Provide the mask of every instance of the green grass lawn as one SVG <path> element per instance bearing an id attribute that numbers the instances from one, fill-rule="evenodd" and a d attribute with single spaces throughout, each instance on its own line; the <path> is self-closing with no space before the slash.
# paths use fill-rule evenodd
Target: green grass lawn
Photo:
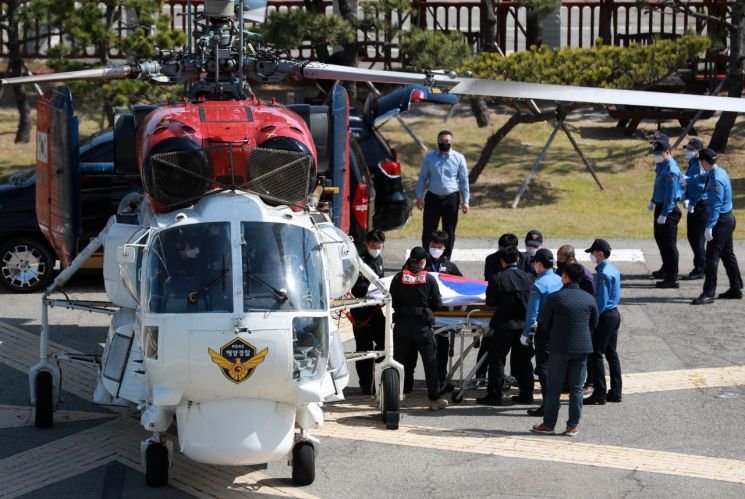
<path id="1" fill-rule="evenodd" d="M 536 227 L 549 237 L 574 238 L 650 238 L 652 231 L 652 215 L 645 209 L 651 196 L 654 173 L 653 158 L 647 154 L 648 140 L 657 130 L 655 122 L 644 122 L 635 137 L 625 137 L 610 118 L 600 113 L 582 115 L 575 113 L 567 122 L 583 151 L 593 164 L 605 189 L 600 191 L 563 132 L 559 131 L 517 209 L 510 208 L 514 197 L 551 132 L 553 124 L 545 123 L 518 126 L 499 145 L 477 183 L 471 186 L 471 213 L 459 216 L 458 236 L 495 238 L 508 230 L 521 235 Z M 475 163 L 487 137 L 507 120 L 509 116 L 493 114 L 490 129 L 478 129 L 472 116 L 453 117 L 445 124 L 442 117 L 426 118 L 405 116 L 404 119 L 425 143 L 434 146 L 437 131 L 446 128 L 454 132 L 454 148 L 465 155 L 469 166 Z M 736 216 L 745 221 L 745 143 L 742 139 L 745 123 L 738 122 L 733 130 L 727 153 L 720 155 L 719 164 L 728 170 L 733 182 Z M 380 130 L 398 151 L 407 186 L 413 191 L 423 153 L 396 120 L 390 120 Z M 407 226 L 391 233 L 391 237 L 419 237 L 421 229 L 421 212 L 415 209 L 413 218 Z M 712 119 L 697 123 L 698 136 L 707 142 L 716 121 Z M 682 149 L 673 152 L 683 172 L 688 167 Z M 676 137 L 680 128 L 662 128 L 671 137 Z M 686 224 L 682 221 L 680 237 L 684 237 Z M 734 235 L 745 237 L 741 229 Z"/>

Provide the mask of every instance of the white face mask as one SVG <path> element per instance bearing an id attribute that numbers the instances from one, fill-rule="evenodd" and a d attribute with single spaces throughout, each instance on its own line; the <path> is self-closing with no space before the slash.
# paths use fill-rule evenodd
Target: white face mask
<path id="1" fill-rule="evenodd" d="M 367 251 L 370 256 L 374 258 L 376 258 L 382 253 L 382 249 L 372 249 L 368 248 Z"/>
<path id="2" fill-rule="evenodd" d="M 660 163 L 664 161 L 664 156 L 662 155 L 656 154 L 655 157 L 655 161 L 656 163 Z"/>
<path id="3" fill-rule="evenodd" d="M 527 252 L 530 257 L 534 257 L 538 249 L 538 248 L 528 246 L 526 249 Z"/>
<path id="4" fill-rule="evenodd" d="M 444 253 L 444 249 L 438 248 L 430 248 L 429 251 L 430 255 L 435 259 L 439 259 L 443 254 Z"/>
<path id="5" fill-rule="evenodd" d="M 598 263 L 597 262 L 596 256 L 594 254 L 590 254 L 590 261 L 594 264 Z"/>
<path id="6" fill-rule="evenodd" d="M 688 160 L 692 159 L 696 157 L 696 153 L 694 151 L 686 150 L 685 155 Z"/>
<path id="7" fill-rule="evenodd" d="M 186 251 L 186 255 L 188 258 L 195 259 L 199 255 L 200 251 L 198 247 Z"/>

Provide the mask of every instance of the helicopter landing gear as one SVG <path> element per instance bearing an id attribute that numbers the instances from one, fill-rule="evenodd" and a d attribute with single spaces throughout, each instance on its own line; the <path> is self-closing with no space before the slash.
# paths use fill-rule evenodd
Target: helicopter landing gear
<path id="1" fill-rule="evenodd" d="M 393 368 L 387 368 L 382 372 L 381 381 L 381 414 L 382 420 L 386 425 L 387 429 L 398 430 L 400 417 L 399 408 L 399 374 L 397 370 Z"/>
<path id="2" fill-rule="evenodd" d="M 35 384 L 35 398 L 36 402 L 35 409 L 35 426 L 39 428 L 48 428 L 53 426 L 54 396 L 53 375 L 48 371 L 41 371 L 36 375 Z"/>
<path id="3" fill-rule="evenodd" d="M 156 432 L 151 438 L 146 440 L 141 443 L 141 457 L 144 462 L 146 483 L 150 487 L 160 487 L 165 486 L 168 482 L 168 470 L 172 462 L 172 443 L 166 437 L 162 437 Z"/>
<path id="4" fill-rule="evenodd" d="M 303 486 L 312 484 L 315 478 L 315 466 L 316 448 L 317 440 L 304 433 L 297 436 L 296 441 L 292 450 L 292 480 L 296 485 Z"/>

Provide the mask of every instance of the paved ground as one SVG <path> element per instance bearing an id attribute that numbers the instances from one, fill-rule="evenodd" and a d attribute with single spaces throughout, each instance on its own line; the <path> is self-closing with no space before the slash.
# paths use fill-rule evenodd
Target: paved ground
<path id="1" fill-rule="evenodd" d="M 618 262 L 624 277 L 619 349 L 624 370 L 624 402 L 586 408 L 577 438 L 535 436 L 526 431 L 536 420 L 525 415 L 525 406 L 486 408 L 474 404 L 478 391 L 469 392 L 464 403 L 439 413 L 426 412 L 422 372 L 417 374 L 419 392 L 405 399 L 402 426 L 397 432 L 384 430 L 371 400 L 349 387 L 347 401 L 326 407 L 327 423 L 317 434 L 323 441 L 314 485 L 296 489 L 288 479 L 291 470 L 282 461 L 262 470 L 198 465 L 177 454 L 168 488 L 147 489 L 139 460 L 139 441 L 146 436 L 133 413 L 99 407 L 87 402 L 95 374 L 81 367 L 63 366 L 65 400 L 51 430 L 37 430 L 32 424 L 25 370 L 36 361 L 40 296 L 0 295 L 0 497 L 226 497 L 251 495 L 278 495 L 330 497 L 449 496 L 614 497 L 745 497 L 745 453 L 741 428 L 745 404 L 745 310 L 741 301 L 721 301 L 706 307 L 692 307 L 687 303 L 700 293 L 701 281 L 684 282 L 680 290 L 657 290 L 647 275 L 660 266 L 653 243 L 642 241 L 611 241 L 614 248 L 627 250 L 627 261 Z M 55 347 L 86 352 L 98 350 L 107 330 L 104 318 L 82 312 L 53 311 L 51 318 Z M 101 279 L 89 274 L 76 278 L 67 288 L 76 297 L 103 298 Z M 404 250 L 415 241 L 389 241 L 383 256 L 391 272 L 400 267 Z M 458 240 L 458 249 L 478 250 L 495 246 L 492 240 Z M 480 278 L 482 262 L 458 261 L 465 274 Z M 681 246 L 681 273 L 690 270 L 690 254 Z M 745 241 L 736 244 L 741 261 L 745 261 Z M 460 253 L 465 258 L 477 258 L 479 251 Z M 726 290 L 726 277 L 721 273 L 720 291 Z M 587 247 L 591 241 L 575 241 L 577 248 Z M 546 241 L 551 248 L 564 242 Z"/>

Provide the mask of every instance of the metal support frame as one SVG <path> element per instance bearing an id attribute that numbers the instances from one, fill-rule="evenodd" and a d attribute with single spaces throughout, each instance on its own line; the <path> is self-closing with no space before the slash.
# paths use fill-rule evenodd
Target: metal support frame
<path id="1" fill-rule="evenodd" d="M 512 203 L 512 209 L 517 208 L 518 205 L 522 196 L 527 189 L 529 184 L 538 168 L 538 167 L 545 157 L 546 154 L 558 131 L 563 123 L 563 119 L 559 119 L 553 129 L 547 141 L 534 162 L 528 175 L 525 179 Z"/>

